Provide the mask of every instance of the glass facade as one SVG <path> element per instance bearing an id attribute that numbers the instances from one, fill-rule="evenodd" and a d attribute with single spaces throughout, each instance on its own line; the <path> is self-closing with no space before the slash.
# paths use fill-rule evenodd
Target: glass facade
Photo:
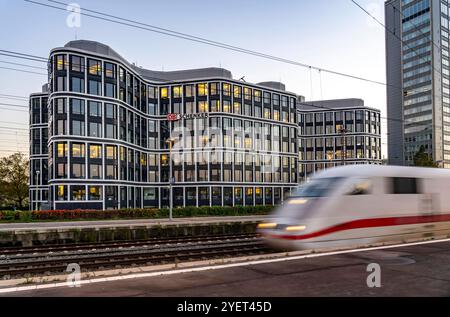
<path id="1" fill-rule="evenodd" d="M 300 182 L 306 181 L 317 172 L 324 169 L 342 165 L 357 164 L 382 164 L 381 149 L 381 132 L 380 111 L 372 108 L 352 106 L 350 105 L 344 108 L 340 106 L 333 109 L 333 106 L 329 106 L 330 110 L 322 110 L 318 109 L 310 110 L 299 110 L 298 114 L 299 130 L 299 178 Z M 346 100 L 337 100 L 336 102 L 345 104 Z"/>
<path id="2" fill-rule="evenodd" d="M 49 76 L 48 115 L 48 175 L 48 201 L 52 209 L 73 209 L 160 208 L 169 206 L 169 183 L 173 185 L 173 207 L 195 206 L 273 205 L 281 203 L 305 176 L 298 169 L 306 169 L 305 156 L 310 157 L 309 150 L 303 146 L 304 138 L 298 138 L 305 130 L 321 135 L 326 132 L 327 126 L 305 124 L 303 113 L 298 115 L 298 96 L 268 85 L 260 84 L 255 85 L 231 79 L 231 75 L 203 76 L 211 70 L 196 70 L 184 79 L 163 79 L 148 75 L 147 71 L 134 67 L 115 55 L 105 55 L 89 50 L 74 50 L 67 47 L 53 50 L 50 57 Z M 349 118 L 342 124 L 356 128 L 359 121 Z M 339 151 L 339 143 L 334 141 L 332 150 Z M 374 133 L 380 133 L 377 124 Z M 356 137 L 353 143 L 357 152 Z"/>
<path id="3" fill-rule="evenodd" d="M 47 144 L 48 140 L 48 112 L 47 110 L 48 94 L 34 94 L 30 96 L 29 114 L 30 130 L 30 151 L 29 174 L 29 187 L 30 185 L 29 196 L 30 206 L 33 210 L 48 209 L 48 163 L 48 148 Z"/>

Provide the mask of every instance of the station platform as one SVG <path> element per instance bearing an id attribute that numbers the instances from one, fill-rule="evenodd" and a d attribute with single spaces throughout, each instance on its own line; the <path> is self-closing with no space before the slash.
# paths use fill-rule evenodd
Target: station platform
<path id="1" fill-rule="evenodd" d="M 222 217 L 201 217 L 179 218 L 174 218 L 173 220 L 165 219 L 142 219 L 120 220 L 106 220 L 84 221 L 66 221 L 54 222 L 56 221 L 21 223 L 0 223 L 0 232 L 23 230 L 46 230 L 80 228 L 101 228 L 118 227 L 168 225 L 207 224 L 216 223 L 245 222 L 262 221 L 270 216 L 224 216 Z"/>

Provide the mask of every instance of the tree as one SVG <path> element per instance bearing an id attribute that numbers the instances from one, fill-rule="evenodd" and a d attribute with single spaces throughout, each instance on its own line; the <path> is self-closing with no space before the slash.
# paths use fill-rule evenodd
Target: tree
<path id="1" fill-rule="evenodd" d="M 414 159 L 414 164 L 415 166 L 424 167 L 438 167 L 438 164 L 435 162 L 433 160 L 425 151 L 425 147 L 422 145 L 417 153 L 415 154 Z"/>
<path id="2" fill-rule="evenodd" d="M 13 202 L 16 207 L 23 208 L 25 201 L 28 197 L 28 160 L 22 153 L 16 153 L 0 159 L 0 201 L 3 203 L 9 203 Z"/>

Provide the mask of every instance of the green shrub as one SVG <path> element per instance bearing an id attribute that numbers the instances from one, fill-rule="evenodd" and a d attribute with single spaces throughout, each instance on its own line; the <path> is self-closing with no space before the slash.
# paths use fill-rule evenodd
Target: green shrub
<path id="1" fill-rule="evenodd" d="M 61 210 L 39 211 L 0 211 L 0 221 L 19 221 L 23 222 L 49 220 L 93 220 L 116 219 L 151 218 L 155 219 L 160 218 L 169 218 L 169 208 L 163 208 L 159 209 L 153 208 L 139 209 L 127 208 L 129 209 L 111 210 Z M 260 215 L 268 214 L 273 210 L 273 206 L 248 206 L 220 207 L 216 206 L 210 207 L 209 206 L 195 207 L 189 206 L 181 208 L 173 208 L 173 217 L 177 218 L 186 217 L 228 216 L 237 216 Z"/>

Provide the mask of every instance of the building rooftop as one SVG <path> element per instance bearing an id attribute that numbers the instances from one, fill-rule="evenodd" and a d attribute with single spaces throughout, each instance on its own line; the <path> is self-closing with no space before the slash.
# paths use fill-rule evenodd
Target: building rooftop
<path id="1" fill-rule="evenodd" d="M 359 108 L 365 107 L 364 100 L 360 99 L 352 98 L 347 99 L 339 99 L 329 100 L 311 101 L 307 101 L 303 103 L 298 103 L 298 109 L 302 111 L 313 111 L 330 110 L 327 108 L 334 109 Z"/>

